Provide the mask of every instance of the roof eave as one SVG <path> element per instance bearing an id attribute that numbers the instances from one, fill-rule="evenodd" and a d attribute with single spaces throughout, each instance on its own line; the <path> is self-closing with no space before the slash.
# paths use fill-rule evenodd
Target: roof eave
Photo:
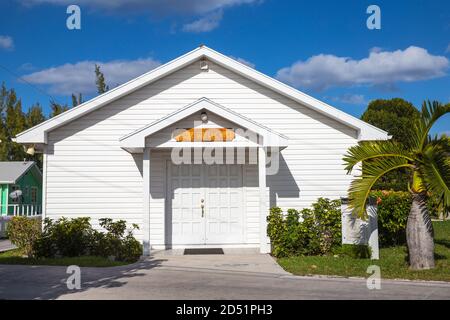
<path id="1" fill-rule="evenodd" d="M 291 99 L 350 127 L 360 131 L 362 139 L 386 139 L 387 133 L 364 122 L 344 112 L 318 100 L 306 94 L 260 72 L 209 48 L 201 46 L 177 58 L 130 81 L 84 103 L 17 135 L 16 140 L 19 143 L 34 143 L 47 144 L 47 132 L 54 129 L 97 109 L 109 103 L 141 88 L 169 74 L 174 72 L 199 59 L 205 57 L 214 62 L 279 93 Z M 363 133 L 367 130 L 372 131 L 371 129 L 377 129 L 369 134 Z"/>

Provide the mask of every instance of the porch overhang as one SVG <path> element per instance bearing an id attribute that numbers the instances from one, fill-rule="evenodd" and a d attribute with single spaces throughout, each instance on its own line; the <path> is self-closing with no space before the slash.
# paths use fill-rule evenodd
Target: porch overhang
<path id="1" fill-rule="evenodd" d="M 179 147 L 202 148 L 215 148 L 219 147 L 226 148 L 259 147 L 285 149 L 288 145 L 288 138 L 285 136 L 274 131 L 269 128 L 206 98 L 202 98 L 168 115 L 119 139 L 121 147 L 131 153 L 142 153 L 146 147 L 146 138 L 197 112 L 204 110 L 211 112 L 241 127 L 256 133 L 258 136 L 257 142 L 251 141 L 204 142 L 203 141 L 183 142 L 172 141 L 165 144 L 164 148 Z"/>

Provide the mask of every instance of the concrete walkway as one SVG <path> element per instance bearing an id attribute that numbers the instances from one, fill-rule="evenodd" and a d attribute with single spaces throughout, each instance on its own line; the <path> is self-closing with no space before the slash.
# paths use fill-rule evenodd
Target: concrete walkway
<path id="1" fill-rule="evenodd" d="M 31 266 L 20 266 L 0 265 L 0 299 L 450 299 L 450 284 L 440 283 L 420 283 L 404 281 L 382 281 L 381 290 L 368 290 L 365 279 L 319 278 L 295 277 L 282 270 L 270 256 L 253 253 L 230 253 L 223 255 L 201 255 L 182 256 L 174 252 L 157 252 L 147 259 L 128 266 L 105 268 L 81 268 L 81 290 L 69 290 L 66 285 L 67 275 L 65 267 Z"/>

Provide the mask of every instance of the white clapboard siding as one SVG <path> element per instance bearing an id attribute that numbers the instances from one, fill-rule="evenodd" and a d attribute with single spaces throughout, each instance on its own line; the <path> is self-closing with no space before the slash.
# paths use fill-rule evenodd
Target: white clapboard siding
<path id="1" fill-rule="evenodd" d="M 138 237 L 142 237 L 142 155 L 131 155 L 119 147 L 119 138 L 199 99 L 205 97 L 289 137 L 289 147 L 281 152 L 283 156 L 279 173 L 267 179 L 270 205 L 277 205 L 285 209 L 292 207 L 300 209 L 308 206 L 319 197 L 337 198 L 345 194 L 351 179 L 344 170 L 342 158 L 348 147 L 356 143 L 356 131 L 241 76 L 212 63 L 208 72 L 200 72 L 198 63 L 194 63 L 99 109 L 49 133 L 48 140 L 46 181 L 47 185 L 46 204 L 47 217 L 70 216 L 91 216 L 96 227 L 98 218 L 105 217 L 121 218 L 141 225 L 141 231 L 137 232 Z M 165 167 L 168 153 L 153 151 L 151 161 L 150 230 L 150 244 L 164 245 Z M 244 166 L 246 227 L 246 242 L 255 244 L 259 243 L 259 199 L 257 165 Z"/>

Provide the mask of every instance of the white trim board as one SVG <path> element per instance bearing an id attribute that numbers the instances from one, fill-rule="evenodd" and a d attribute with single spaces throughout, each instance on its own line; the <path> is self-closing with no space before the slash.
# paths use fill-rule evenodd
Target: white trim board
<path id="1" fill-rule="evenodd" d="M 140 150 L 145 147 L 145 138 L 201 110 L 206 110 L 216 114 L 230 121 L 254 132 L 262 137 L 261 145 L 267 147 L 277 147 L 284 148 L 288 146 L 288 138 L 285 136 L 274 131 L 269 128 L 258 123 L 206 98 L 202 98 L 166 116 L 119 139 L 120 145 L 123 149 L 135 151 Z M 203 147 L 207 146 L 207 143 L 199 143 Z M 226 142 L 223 146 L 227 146 Z"/>

